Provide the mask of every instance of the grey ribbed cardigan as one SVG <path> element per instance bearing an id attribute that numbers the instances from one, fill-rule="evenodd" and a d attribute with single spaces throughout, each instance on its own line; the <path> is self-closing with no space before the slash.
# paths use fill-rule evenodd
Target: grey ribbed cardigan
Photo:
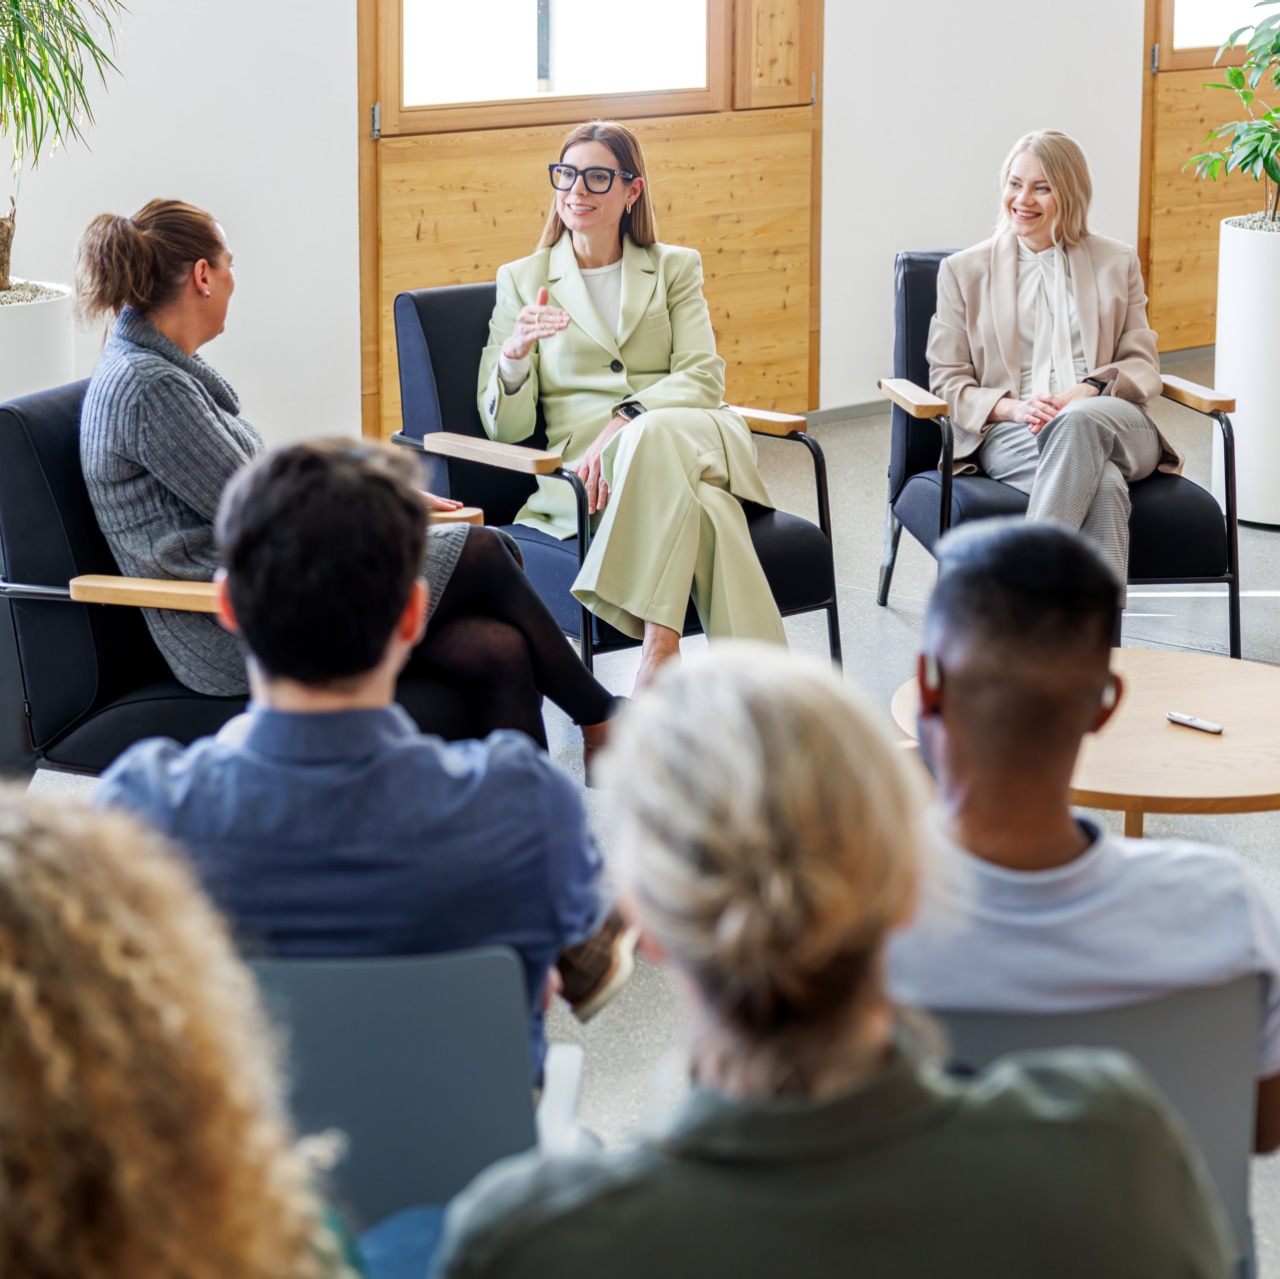
<path id="1" fill-rule="evenodd" d="M 233 474 L 265 448 L 259 432 L 239 415 L 240 401 L 228 383 L 200 357 L 188 355 L 128 307 L 116 319 L 86 393 L 81 420 L 80 449 L 82 469 L 97 519 L 122 573 L 132 576 L 211 581 L 218 564 L 212 526 L 223 489 Z M 191 690 L 217 696 L 243 696 L 249 691 L 241 643 L 210 615 L 172 610 L 143 610 L 148 628 L 175 676 Z M 426 567 L 432 610 L 445 589 L 466 537 L 466 525 L 434 529 Z"/>

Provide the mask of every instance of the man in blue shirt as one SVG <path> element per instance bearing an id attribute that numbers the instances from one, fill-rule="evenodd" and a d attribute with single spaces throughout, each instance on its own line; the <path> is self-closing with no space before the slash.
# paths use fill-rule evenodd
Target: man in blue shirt
<path id="1" fill-rule="evenodd" d="M 222 559 L 220 615 L 245 641 L 253 703 L 218 735 L 184 748 L 165 738 L 138 743 L 104 774 L 97 802 L 131 810 L 187 847 L 210 894 L 230 918 L 246 950 L 293 956 L 342 956 L 439 952 L 491 944 L 509 944 L 523 958 L 529 995 L 535 1076 L 544 1054 L 543 992 L 563 984 L 551 975 L 562 951 L 565 991 L 581 1017 L 595 1011 L 630 975 L 634 940 L 600 896 L 601 867 L 576 786 L 524 734 L 500 730 L 482 741 L 450 743 L 421 733 L 394 700 L 395 680 L 427 625 L 427 586 L 419 575 L 426 538 L 421 494 L 412 486 L 412 466 L 391 450 L 336 441 L 295 446 L 269 454 L 238 475 L 225 492 L 215 528 Z"/>

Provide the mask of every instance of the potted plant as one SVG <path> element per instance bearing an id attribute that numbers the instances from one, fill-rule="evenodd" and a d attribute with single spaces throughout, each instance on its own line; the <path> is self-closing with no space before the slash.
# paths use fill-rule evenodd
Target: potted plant
<path id="1" fill-rule="evenodd" d="M 1236 430 L 1238 505 L 1240 519 L 1280 526 L 1280 410 L 1272 383 L 1272 372 L 1280 345 L 1280 316 L 1275 305 L 1280 289 L 1280 110 L 1267 105 L 1259 94 L 1280 89 L 1280 11 L 1253 24 L 1234 31 L 1218 51 L 1216 62 L 1230 49 L 1245 42 L 1244 65 L 1224 67 L 1224 82 L 1210 86 L 1232 93 L 1244 109 L 1244 117 L 1220 125 L 1207 136 L 1206 143 L 1215 147 L 1188 160 L 1198 176 L 1212 180 L 1232 172 L 1250 176 L 1260 185 L 1263 208 L 1256 213 L 1224 219 L 1221 225 L 1217 309 L 1215 384 L 1238 400 L 1233 422 Z M 1222 495 L 1221 443 L 1215 442 L 1213 481 L 1215 494 Z M 1259 9 L 1280 5 L 1280 0 L 1260 0 Z"/>
<path id="2" fill-rule="evenodd" d="M 35 168 L 45 151 L 83 137 L 82 126 L 93 121 L 88 92 L 95 78 L 105 85 L 107 73 L 116 69 L 109 53 L 115 50 L 111 19 L 124 9 L 121 0 L 0 0 L 0 133 L 11 145 L 16 188 L 26 167 Z M 67 286 L 13 278 L 9 269 L 17 224 L 17 200 L 11 194 L 8 213 L 0 217 L 0 400 L 70 380 L 73 372 L 73 329 L 71 291 Z"/>

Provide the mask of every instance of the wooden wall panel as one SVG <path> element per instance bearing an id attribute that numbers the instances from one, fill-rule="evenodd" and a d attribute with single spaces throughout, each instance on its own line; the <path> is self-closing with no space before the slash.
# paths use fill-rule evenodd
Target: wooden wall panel
<path id="1" fill-rule="evenodd" d="M 1211 344 L 1215 341 L 1219 224 L 1223 218 L 1261 209 L 1263 198 L 1260 185 L 1239 175 L 1209 183 L 1181 169 L 1189 157 L 1205 149 L 1203 140 L 1210 129 L 1233 116 L 1236 100 L 1222 91 L 1203 87 L 1209 73 L 1201 70 L 1163 72 L 1155 76 L 1150 207 L 1150 244 L 1148 274 L 1149 321 L 1159 335 L 1159 350 L 1170 351 Z"/>
<path id="2" fill-rule="evenodd" d="M 661 239 L 698 248 L 703 255 L 707 296 L 726 373 L 728 399 L 758 407 L 801 412 L 808 407 L 809 366 L 812 107 L 629 121 L 644 146 Z M 393 313 L 394 297 L 404 289 L 493 279 L 499 265 L 532 252 L 551 200 L 544 164 L 555 157 L 566 129 L 559 125 L 386 139 L 379 143 L 379 277 L 381 418 L 384 437 L 400 427 Z"/>
<path id="3" fill-rule="evenodd" d="M 809 103 L 814 95 L 812 78 L 815 67 L 814 5 L 812 0 L 737 0 L 734 19 L 735 66 L 734 71 L 734 106 L 738 109 L 770 108 Z"/>

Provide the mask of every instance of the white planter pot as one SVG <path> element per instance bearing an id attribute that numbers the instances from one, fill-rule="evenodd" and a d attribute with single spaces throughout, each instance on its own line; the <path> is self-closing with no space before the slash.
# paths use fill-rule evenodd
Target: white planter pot
<path id="1" fill-rule="evenodd" d="M 1216 333 L 1215 389 L 1236 398 L 1237 411 L 1230 415 L 1235 430 L 1238 513 L 1241 520 L 1280 526 L 1280 399 L 1276 395 L 1275 371 L 1280 348 L 1280 314 L 1274 302 L 1280 294 L 1280 234 L 1233 226 L 1226 220 L 1221 224 Z M 1215 430 L 1212 479 L 1213 491 L 1221 503 L 1223 496 L 1222 452 L 1219 433 Z"/>
<path id="2" fill-rule="evenodd" d="M 60 297 L 36 302 L 0 305 L 0 403 L 25 394 L 58 386 L 74 380 L 74 329 L 72 293 L 66 286 L 50 284 L 45 287 L 59 290 Z"/>

